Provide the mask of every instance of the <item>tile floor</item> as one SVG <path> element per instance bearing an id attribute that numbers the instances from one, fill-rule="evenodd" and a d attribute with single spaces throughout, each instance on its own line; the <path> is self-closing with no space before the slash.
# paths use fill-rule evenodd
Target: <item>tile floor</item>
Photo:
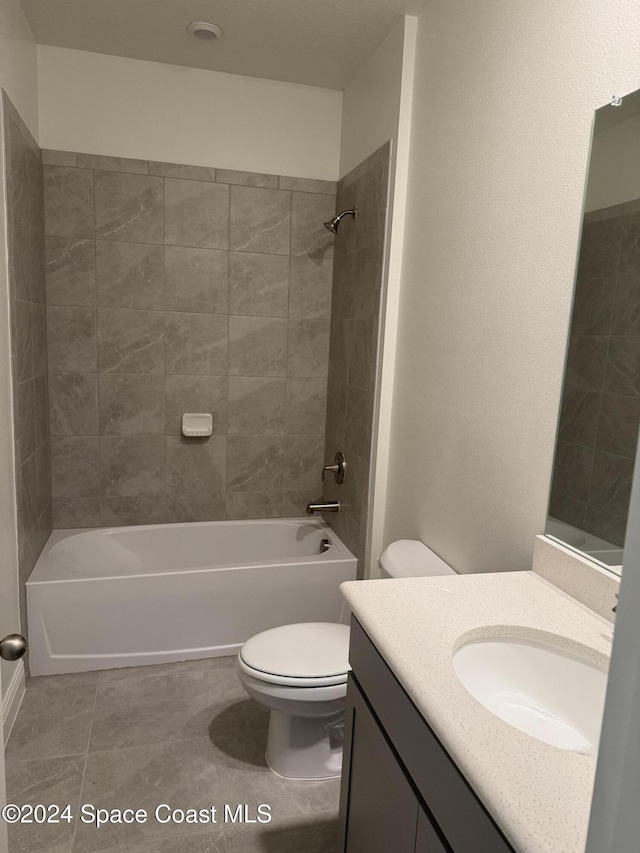
<path id="1" fill-rule="evenodd" d="M 76 816 L 80 803 L 108 809 L 141 808 L 151 813 L 147 824 L 108 824 L 97 829 L 76 819 L 72 824 L 11 826 L 10 853 L 88 853 L 92 851 L 115 853 L 336 853 L 335 835 L 340 781 L 289 782 L 274 775 L 267 767 L 263 755 L 269 713 L 248 697 L 236 677 L 235 658 L 228 657 L 166 665 L 36 678 L 31 679 L 6 751 L 8 802 L 69 805 Z M 268 824 L 158 824 L 153 817 L 153 809 L 162 802 L 181 809 L 216 806 L 249 804 L 251 816 L 258 803 L 271 805 L 272 821 Z"/>

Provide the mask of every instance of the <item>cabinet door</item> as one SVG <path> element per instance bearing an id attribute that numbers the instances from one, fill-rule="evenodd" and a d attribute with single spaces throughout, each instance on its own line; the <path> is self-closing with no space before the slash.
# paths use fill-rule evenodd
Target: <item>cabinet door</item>
<path id="1" fill-rule="evenodd" d="M 350 771 L 347 801 L 345 853 L 414 853 L 419 805 L 414 793 L 375 719 L 356 687 L 351 683 L 349 692 L 350 698 L 347 713 L 352 713 L 350 747 Z"/>
<path id="2" fill-rule="evenodd" d="M 443 844 L 427 815 L 422 808 L 419 808 L 418 826 L 416 838 L 415 853 L 447 853 L 450 848 L 446 848 Z"/>

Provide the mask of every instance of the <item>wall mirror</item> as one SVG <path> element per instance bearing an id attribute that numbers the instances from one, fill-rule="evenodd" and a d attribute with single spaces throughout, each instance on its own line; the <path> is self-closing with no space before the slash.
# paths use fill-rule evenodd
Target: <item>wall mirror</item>
<path id="1" fill-rule="evenodd" d="M 640 419 L 640 90 L 624 97 L 619 105 L 606 105 L 596 112 L 561 407 L 546 533 L 617 572 L 622 563 L 629 502 Z"/>

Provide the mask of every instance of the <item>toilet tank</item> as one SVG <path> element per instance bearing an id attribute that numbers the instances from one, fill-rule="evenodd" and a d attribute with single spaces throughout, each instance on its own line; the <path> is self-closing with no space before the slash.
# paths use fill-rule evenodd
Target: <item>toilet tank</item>
<path id="1" fill-rule="evenodd" d="M 421 541 L 404 539 L 393 542 L 382 552 L 379 561 L 381 572 L 383 578 L 399 578 L 446 575 L 456 574 L 455 571 Z"/>

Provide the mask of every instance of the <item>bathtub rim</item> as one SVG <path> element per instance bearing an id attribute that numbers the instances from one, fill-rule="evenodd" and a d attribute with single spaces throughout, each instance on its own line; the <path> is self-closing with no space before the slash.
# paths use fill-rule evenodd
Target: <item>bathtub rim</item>
<path id="1" fill-rule="evenodd" d="M 323 520 L 302 517 L 220 520 L 197 522 L 183 522 L 160 524 L 80 528 L 61 528 L 52 530 L 26 583 L 27 587 L 63 583 L 120 581 L 127 578 L 156 578 L 162 576 L 182 575 L 221 571 L 236 571 L 248 568 L 267 568 L 274 565 L 312 565 L 332 563 L 356 558 L 330 526 Z M 53 547 L 66 539 L 81 535 L 92 534 L 106 535 L 115 532 L 129 532 L 165 529 L 210 527 L 215 525 L 236 526 L 248 526 L 258 524 L 278 525 L 282 524 L 313 527 L 327 534 L 337 552 L 329 557 L 328 552 L 302 557 L 284 557 L 273 560 L 246 561 L 219 566 L 211 565 L 172 568 L 151 572 L 129 572 L 121 574 L 108 575 L 104 574 L 63 576 L 51 575 L 51 567 L 48 563 L 49 555 Z"/>

